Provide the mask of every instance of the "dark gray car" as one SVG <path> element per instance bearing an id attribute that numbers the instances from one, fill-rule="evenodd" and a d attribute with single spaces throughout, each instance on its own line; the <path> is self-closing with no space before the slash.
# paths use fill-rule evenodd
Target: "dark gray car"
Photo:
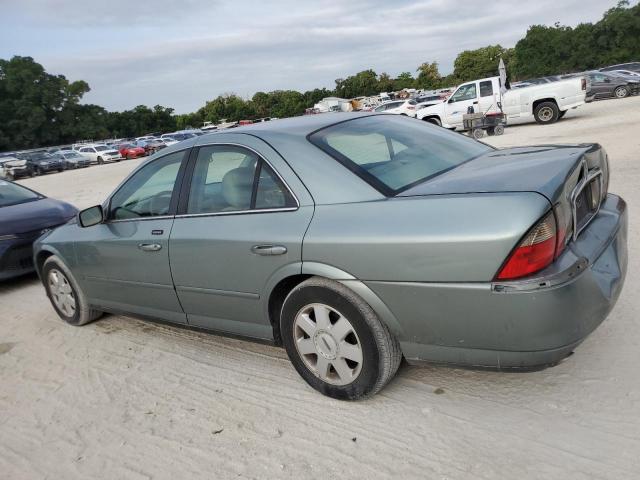
<path id="1" fill-rule="evenodd" d="M 605 150 L 594 144 L 496 149 L 447 130 L 401 116 L 333 113 L 269 122 L 191 139 L 161 151 L 133 172 L 102 205 L 82 211 L 76 223 L 68 224 L 37 240 L 34 260 L 57 315 L 72 325 L 82 325 L 107 312 L 122 313 L 283 344 L 295 368 L 311 386 L 332 397 L 353 399 L 375 394 L 393 377 L 403 356 L 411 363 L 428 362 L 503 369 L 539 368 L 556 364 L 572 352 L 605 318 L 621 292 L 627 266 L 627 212 L 624 200 L 608 192 L 609 166 Z"/>
<path id="2" fill-rule="evenodd" d="M 596 98 L 606 98 L 610 97 L 619 98 L 624 98 L 630 95 L 637 95 L 640 91 L 640 81 L 635 80 L 616 74 L 605 72 L 589 72 L 590 84 L 590 91 L 587 92 L 587 96 L 593 95 Z"/>

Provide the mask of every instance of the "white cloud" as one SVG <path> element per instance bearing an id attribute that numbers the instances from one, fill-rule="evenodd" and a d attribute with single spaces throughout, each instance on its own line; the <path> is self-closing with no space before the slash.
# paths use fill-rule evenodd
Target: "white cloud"
<path id="1" fill-rule="evenodd" d="M 316 87 L 333 87 L 335 79 L 369 68 L 394 75 L 402 71 L 414 71 L 422 61 L 439 61 L 442 72 L 450 71 L 456 54 L 463 50 L 499 43 L 511 47 L 533 23 L 553 24 L 556 20 L 568 25 L 597 20 L 613 3 L 601 0 L 566 0 L 560 4 L 554 0 L 486 2 L 467 0 L 338 1 L 296 2 L 290 0 L 274 2 L 246 1 L 242 2 L 157 0 L 152 2 L 117 0 L 102 2 L 24 0 L 9 7 L 5 25 L 0 17 L 0 44 L 5 37 L 21 47 L 14 52 L 6 45 L 0 48 L 0 56 L 7 57 L 14 53 L 29 54 L 51 71 L 89 82 L 92 92 L 84 99 L 114 109 L 130 108 L 138 104 L 174 106 L 178 112 L 193 111 L 220 93 L 232 91 L 248 97 L 258 90 L 289 89 L 305 90 Z M 31 37 L 36 30 L 57 43 L 55 51 L 49 43 L 34 42 Z"/>

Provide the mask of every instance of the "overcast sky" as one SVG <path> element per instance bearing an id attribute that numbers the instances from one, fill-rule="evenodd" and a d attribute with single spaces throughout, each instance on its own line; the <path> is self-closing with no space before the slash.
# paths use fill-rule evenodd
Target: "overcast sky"
<path id="1" fill-rule="evenodd" d="M 438 61 L 442 73 L 450 73 L 457 52 L 497 43 L 509 47 L 524 35 L 529 25 L 560 23 L 573 26 L 579 23 L 596 21 L 618 0 L 531 0 L 527 1 L 415 0 L 226 1 L 221 0 L 0 0 L 0 59 L 15 55 L 32 56 L 51 73 L 63 74 L 71 80 L 86 79 L 92 90 L 83 101 L 101 105 L 111 110 L 122 110 L 141 104 L 171 106 L 179 113 L 194 111 L 219 94 L 233 92 L 246 97 L 258 91 L 285 89 L 307 90 L 317 87 L 333 88 L 335 79 L 369 68 L 394 76 L 403 71 L 414 71 L 424 61 Z"/>

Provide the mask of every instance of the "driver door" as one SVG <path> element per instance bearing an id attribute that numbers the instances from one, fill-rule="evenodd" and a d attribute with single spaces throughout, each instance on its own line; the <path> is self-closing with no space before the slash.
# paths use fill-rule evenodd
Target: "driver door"
<path id="1" fill-rule="evenodd" d="M 462 127 L 463 123 L 463 115 L 466 114 L 469 107 L 473 106 L 475 111 L 478 112 L 478 94 L 476 82 L 465 84 L 460 86 L 449 99 L 447 102 L 445 110 L 445 123 L 457 127 Z"/>
<path id="2" fill-rule="evenodd" d="M 186 319 L 173 286 L 168 254 L 168 241 L 172 226 L 188 150 L 182 150 L 159 158 L 144 166 L 125 181 L 111 197 L 105 209 L 106 222 L 87 228 L 80 228 L 78 237 L 74 243 L 78 265 L 87 295 L 92 304 L 109 310 L 152 317 L 185 324 Z"/>

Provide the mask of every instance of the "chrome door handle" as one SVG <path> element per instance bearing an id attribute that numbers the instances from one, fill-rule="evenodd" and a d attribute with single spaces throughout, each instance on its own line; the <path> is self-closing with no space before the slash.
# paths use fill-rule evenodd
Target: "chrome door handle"
<path id="1" fill-rule="evenodd" d="M 139 249 L 146 252 L 152 252 L 161 250 L 162 246 L 163 245 L 157 244 L 151 244 L 141 243 L 137 245 Z"/>
<path id="2" fill-rule="evenodd" d="M 280 245 L 254 245 L 251 249 L 252 253 L 260 255 L 266 255 L 264 256 L 275 255 L 281 255 L 287 253 L 287 247 Z"/>

